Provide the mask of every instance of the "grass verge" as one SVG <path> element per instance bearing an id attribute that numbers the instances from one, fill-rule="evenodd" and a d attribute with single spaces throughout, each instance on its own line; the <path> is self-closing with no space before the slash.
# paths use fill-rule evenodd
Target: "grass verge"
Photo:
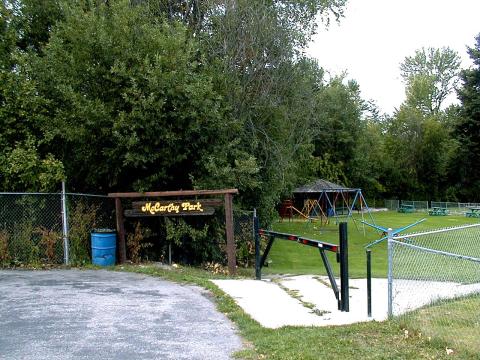
<path id="1" fill-rule="evenodd" d="M 267 329 L 262 327 L 245 313 L 233 300 L 209 280 L 228 277 L 215 275 L 199 269 L 187 267 L 180 267 L 176 269 L 165 269 L 152 265 L 142 265 L 140 266 L 117 266 L 115 270 L 135 272 L 150 275 L 177 282 L 197 285 L 209 290 L 217 306 L 218 310 L 222 312 L 236 324 L 240 334 L 245 341 L 245 349 L 235 354 L 235 358 L 251 360 L 256 359 L 301 360 L 320 359 L 352 359 L 356 358 L 371 359 L 478 359 L 477 355 L 464 348 L 458 349 L 450 345 L 447 339 L 439 339 L 423 336 L 417 331 L 405 329 L 405 325 L 395 321 L 363 323 L 345 326 L 315 327 L 285 327 L 278 329 Z M 242 273 L 251 277 L 250 271 Z M 453 351 L 447 354 L 447 349 Z"/>
<path id="2" fill-rule="evenodd" d="M 424 307 L 413 312 L 402 316 L 399 320 L 402 327 L 409 329 L 415 334 L 420 334 L 440 342 L 448 344 L 453 348 L 467 350 L 472 354 L 477 354 L 476 359 L 480 359 L 480 341 L 479 337 L 480 331 L 480 294 L 453 300 L 442 300 L 430 306 Z"/>

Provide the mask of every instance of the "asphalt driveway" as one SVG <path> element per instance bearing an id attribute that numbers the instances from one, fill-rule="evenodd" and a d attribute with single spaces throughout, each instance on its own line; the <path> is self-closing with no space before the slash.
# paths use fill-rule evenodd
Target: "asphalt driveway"
<path id="1" fill-rule="evenodd" d="M 215 310 L 215 306 L 205 295 L 205 291 L 199 287 L 181 285 L 138 274 L 98 270 L 53 270 L 49 271 L 0 271 L 0 359 L 223 359 L 229 359 L 232 352 L 241 349 L 242 345 L 233 325 L 224 315 Z"/>

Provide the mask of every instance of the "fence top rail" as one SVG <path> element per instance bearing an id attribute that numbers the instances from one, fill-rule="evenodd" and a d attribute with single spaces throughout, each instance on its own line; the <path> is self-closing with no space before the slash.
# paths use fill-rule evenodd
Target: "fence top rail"
<path id="1" fill-rule="evenodd" d="M 188 190 L 170 191 L 148 192 L 139 192 L 117 193 L 109 193 L 107 197 L 118 198 L 130 198 L 153 197 L 166 197 L 185 196 L 208 195 L 217 195 L 234 194 L 238 194 L 238 189 L 224 189 L 220 190 Z"/>
<path id="2" fill-rule="evenodd" d="M 392 243 L 399 245 L 408 247 L 414 249 L 431 253 L 441 255 L 447 256 L 470 261 L 480 263 L 480 258 L 477 258 L 469 256 L 438 250 L 422 247 L 420 246 L 398 241 L 392 240 Z"/>
<path id="3" fill-rule="evenodd" d="M 396 240 L 402 240 L 407 238 L 411 239 L 416 237 L 428 235 L 441 233 L 453 231 L 466 229 L 471 228 L 480 227 L 480 224 L 469 224 L 471 225 L 466 225 L 454 227 L 449 227 L 435 230 L 418 233 L 407 234 L 399 236 L 395 236 L 391 239 Z"/>
<path id="4" fill-rule="evenodd" d="M 64 194 L 66 195 L 75 196 L 98 197 L 99 198 L 110 198 L 109 196 L 105 195 L 92 194 L 82 193 L 68 193 L 68 192 Z"/>
<path id="5" fill-rule="evenodd" d="M 61 193 L 62 192 L 56 193 L 38 192 L 0 192 L 0 195 L 25 195 L 23 196 L 32 195 L 60 195 Z"/>
<path id="6" fill-rule="evenodd" d="M 51 195 L 63 195 L 63 193 L 61 192 L 0 192 L 0 196 L 5 195 L 27 196 L 32 196 Z M 72 193 L 66 192 L 65 195 L 84 196 L 90 197 L 109 198 L 107 195 L 87 194 L 85 193 Z"/>

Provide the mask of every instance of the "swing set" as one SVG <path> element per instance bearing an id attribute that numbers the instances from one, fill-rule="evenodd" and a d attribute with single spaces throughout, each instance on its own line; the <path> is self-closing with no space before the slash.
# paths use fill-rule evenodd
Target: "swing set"
<path id="1" fill-rule="evenodd" d="M 354 213 L 356 212 L 361 218 L 362 226 L 366 216 L 369 216 L 371 223 L 376 224 L 366 201 L 360 188 L 348 188 L 319 178 L 315 182 L 299 187 L 292 192 L 296 200 L 289 203 L 285 203 L 280 214 L 282 218 L 292 218 L 295 214 L 308 221 L 318 221 L 323 225 L 329 224 L 330 220 L 334 218 L 336 225 L 342 221 L 347 221 L 351 218 L 358 231 L 359 229 Z M 301 211 L 293 204 L 300 204 L 303 199 L 303 206 Z"/>

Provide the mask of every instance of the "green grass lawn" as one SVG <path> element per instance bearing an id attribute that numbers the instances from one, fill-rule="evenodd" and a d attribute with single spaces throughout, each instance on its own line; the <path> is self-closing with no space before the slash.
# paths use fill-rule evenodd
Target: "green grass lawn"
<path id="1" fill-rule="evenodd" d="M 467 350 L 473 354 L 477 354 L 477 359 L 480 358 L 480 342 L 479 338 L 480 330 L 480 296 L 479 294 L 455 300 L 443 300 L 433 305 L 422 308 L 403 316 L 399 319 L 401 327 L 410 329 L 415 334 L 420 334 L 437 342 L 441 342 L 457 349 L 463 349 Z"/>
<path id="2" fill-rule="evenodd" d="M 326 274 L 318 251 L 314 248 L 283 240 L 275 240 L 268 258 L 268 267 L 263 268 L 262 274 Z M 382 226 L 396 228 L 407 225 L 423 218 L 428 220 L 406 231 L 410 232 L 416 232 L 465 224 L 478 223 L 479 219 L 469 218 L 462 216 L 431 216 L 421 212 L 406 214 L 389 211 L 373 213 L 375 223 Z M 380 238 L 381 234 L 371 227 L 364 226 L 358 221 L 354 222 L 350 220 L 348 224 L 349 256 L 349 267 L 350 277 L 359 278 L 366 278 L 366 259 L 364 246 L 373 241 Z M 310 223 L 302 220 L 275 222 L 271 228 L 276 231 L 295 234 L 310 238 L 338 244 L 338 226 L 332 221 L 328 226 L 322 226 L 317 222 Z M 386 241 L 372 247 L 372 277 L 385 277 L 387 272 L 387 252 Z M 334 254 L 329 254 L 329 259 L 337 276 L 339 271 Z M 371 218 L 365 217 L 366 221 L 371 222 Z M 362 219 L 356 214 L 357 221 Z"/>

